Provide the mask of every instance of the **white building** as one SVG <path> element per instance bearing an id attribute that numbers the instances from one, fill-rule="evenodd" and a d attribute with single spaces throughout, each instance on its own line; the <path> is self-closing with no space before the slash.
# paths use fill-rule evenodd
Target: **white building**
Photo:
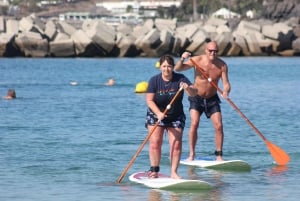
<path id="1" fill-rule="evenodd" d="M 9 5 L 9 1 L 7 0 L 0 0 L 0 6 L 8 6 Z"/>
<path id="2" fill-rule="evenodd" d="M 64 20 L 81 20 L 79 21 L 90 19 L 102 19 L 107 23 L 113 25 L 117 25 L 121 23 L 138 24 L 143 22 L 142 18 L 147 17 L 155 17 L 157 8 L 161 6 L 162 7 L 167 7 L 174 6 L 178 7 L 182 4 L 182 0 L 162 0 L 158 1 L 154 0 L 113 0 L 99 1 L 96 3 L 96 7 L 103 8 L 112 14 L 107 15 L 93 14 L 86 12 L 73 12 L 63 13 L 59 15 L 59 20 L 63 21 Z M 143 16 L 140 16 L 140 8 L 143 8 Z M 128 8 L 130 8 L 132 12 L 128 13 Z"/>
<path id="3" fill-rule="evenodd" d="M 255 11 L 251 10 L 249 10 L 246 12 L 246 16 L 251 19 L 253 19 L 255 16 Z"/>
<path id="4" fill-rule="evenodd" d="M 135 0 L 128 0 L 126 1 L 103 1 L 99 3 L 96 4 L 96 6 L 101 6 L 112 12 L 114 14 L 126 13 L 128 8 L 131 7 L 133 13 L 139 13 L 140 8 L 142 7 L 147 10 L 147 9 L 151 10 L 156 9 L 160 6 L 163 7 L 167 7 L 174 6 L 178 7 L 182 4 L 182 0 Z"/>
<path id="5" fill-rule="evenodd" d="M 241 16 L 240 14 L 233 12 L 225 8 L 222 8 L 218 10 L 212 14 L 213 17 L 226 19 L 235 18 L 240 18 Z"/>

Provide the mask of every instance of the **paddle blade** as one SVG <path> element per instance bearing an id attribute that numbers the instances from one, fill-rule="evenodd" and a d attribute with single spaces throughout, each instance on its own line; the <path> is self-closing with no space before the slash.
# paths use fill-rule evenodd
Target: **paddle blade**
<path id="1" fill-rule="evenodd" d="M 290 158 L 288 154 L 283 150 L 277 146 L 266 140 L 265 141 L 265 142 L 271 154 L 275 161 L 278 165 L 287 165 L 288 161 L 289 163 Z"/>

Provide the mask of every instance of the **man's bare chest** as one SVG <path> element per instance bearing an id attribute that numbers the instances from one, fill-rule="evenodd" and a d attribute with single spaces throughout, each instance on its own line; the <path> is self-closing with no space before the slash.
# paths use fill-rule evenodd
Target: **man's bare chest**
<path id="1" fill-rule="evenodd" d="M 221 77 L 222 73 L 221 69 L 217 67 L 205 67 L 205 66 L 201 68 L 205 71 L 206 75 L 206 76 L 203 76 L 200 72 L 195 69 L 195 76 L 196 74 L 195 79 L 196 77 L 201 80 L 206 80 L 206 78 L 204 77 L 208 76 L 207 77 L 212 79 L 213 80 L 217 80 Z"/>

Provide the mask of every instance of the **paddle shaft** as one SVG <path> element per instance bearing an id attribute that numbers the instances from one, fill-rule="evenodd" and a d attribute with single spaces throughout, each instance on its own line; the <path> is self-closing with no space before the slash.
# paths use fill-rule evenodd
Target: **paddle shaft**
<path id="1" fill-rule="evenodd" d="M 146 137 L 143 142 L 138 149 L 128 164 L 125 168 L 122 173 L 117 180 L 117 183 L 120 183 L 136 159 L 137 157 L 140 153 L 145 145 L 148 141 L 155 130 L 158 126 L 160 122 L 160 120 L 158 120 L 154 126 Z M 166 108 L 163 113 L 164 115 L 165 116 L 167 112 L 171 107 L 174 102 L 180 93 L 183 88 L 184 87 L 180 87 L 180 88 L 172 99 L 168 106 Z"/>
<path id="2" fill-rule="evenodd" d="M 229 97 L 224 98 L 223 96 L 223 98 L 227 100 L 227 101 L 240 115 L 254 130 L 265 142 L 267 140 L 264 136 L 255 126 L 241 111 L 233 102 Z M 217 91 L 221 94 L 223 94 L 223 91 L 219 88 L 217 84 L 210 79 L 204 70 L 200 67 L 198 65 L 193 59 L 190 59 L 191 61 L 199 72 L 204 76 L 213 87 L 217 89 Z"/>

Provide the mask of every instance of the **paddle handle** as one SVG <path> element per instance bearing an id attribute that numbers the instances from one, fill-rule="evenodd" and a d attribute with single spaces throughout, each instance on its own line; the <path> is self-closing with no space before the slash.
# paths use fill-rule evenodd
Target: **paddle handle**
<path id="1" fill-rule="evenodd" d="M 116 182 L 119 183 L 120 183 L 136 159 L 137 157 L 140 153 L 145 145 L 148 141 L 155 130 L 158 126 L 160 122 L 160 120 L 158 120 L 155 125 L 151 130 L 144 140 L 142 144 L 141 144 L 136 152 L 128 164 L 123 171 L 119 177 Z M 167 106 L 163 113 L 165 116 L 167 112 L 172 106 L 172 105 L 182 90 L 183 89 L 182 85 L 178 91 L 177 91 L 175 95 Z"/>

